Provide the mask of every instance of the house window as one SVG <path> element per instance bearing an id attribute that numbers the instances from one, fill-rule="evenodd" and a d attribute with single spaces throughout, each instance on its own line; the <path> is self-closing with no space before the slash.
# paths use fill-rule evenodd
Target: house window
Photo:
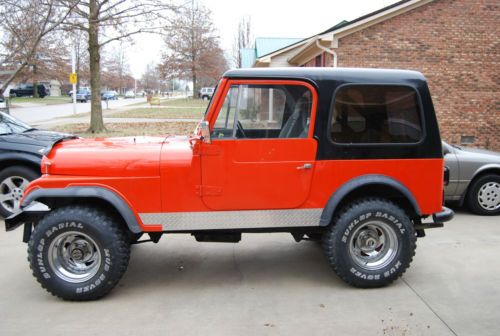
<path id="1" fill-rule="evenodd" d="M 316 55 L 315 62 L 315 66 L 317 67 L 321 67 L 322 65 L 322 56 L 321 54 L 317 56 Z"/>
<path id="2" fill-rule="evenodd" d="M 350 85 L 340 89 L 336 95 L 332 113 L 331 136 L 332 140 L 337 143 L 416 143 L 422 138 L 423 134 L 421 122 L 421 114 L 416 91 L 410 87 L 402 86 L 367 85 Z"/>

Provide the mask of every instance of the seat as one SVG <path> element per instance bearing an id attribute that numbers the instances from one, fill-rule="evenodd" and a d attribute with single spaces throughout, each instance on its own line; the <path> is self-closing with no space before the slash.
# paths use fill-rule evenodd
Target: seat
<path id="1" fill-rule="evenodd" d="M 288 119 L 284 125 L 279 135 L 279 138 L 306 138 L 308 133 L 309 127 L 308 123 L 310 112 L 311 103 L 309 97 L 301 97 L 297 102 L 295 106 L 294 111 Z"/>

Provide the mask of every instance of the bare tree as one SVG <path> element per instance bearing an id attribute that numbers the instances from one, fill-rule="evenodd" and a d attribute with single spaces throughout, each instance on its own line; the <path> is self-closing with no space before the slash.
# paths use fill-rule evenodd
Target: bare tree
<path id="1" fill-rule="evenodd" d="M 163 30 L 165 35 L 164 41 L 167 50 L 163 55 L 163 60 L 159 67 L 161 74 L 164 79 L 180 78 L 192 80 L 194 92 L 198 87 L 198 80 L 202 78 L 207 79 L 215 83 L 220 76 L 227 68 L 227 62 L 223 51 L 220 46 L 219 39 L 214 28 L 211 16 L 211 12 L 205 7 L 192 1 L 190 6 L 186 6 L 181 8 L 172 20 L 171 24 Z"/>
<path id="2" fill-rule="evenodd" d="M 236 67 L 241 68 L 242 66 L 241 49 L 250 48 L 252 43 L 251 20 L 249 16 L 241 18 L 238 24 L 238 28 L 237 33 L 234 40 L 233 49 L 233 61 Z"/>
<path id="3" fill-rule="evenodd" d="M 89 131 L 93 133 L 105 131 L 102 114 L 102 109 L 100 93 L 101 87 L 101 51 L 104 46 L 114 41 L 125 39 L 137 34 L 151 32 L 156 33 L 161 20 L 175 8 L 171 3 L 159 0 L 81 0 L 74 10 L 72 15 L 65 23 L 67 27 L 83 31 L 88 35 L 89 65 L 90 69 L 91 101 L 91 117 Z"/>
<path id="4" fill-rule="evenodd" d="M 159 73 L 157 69 L 157 65 L 153 63 L 149 63 L 146 68 L 146 70 L 140 80 L 140 84 L 143 89 L 147 91 L 155 91 L 159 89 L 160 85 L 160 78 Z"/>
<path id="5" fill-rule="evenodd" d="M 4 92 L 11 82 L 24 70 L 31 65 L 35 74 L 40 58 L 40 47 L 49 34 L 53 33 L 69 16 L 78 3 L 76 0 L 0 0 L 0 29 L 2 32 L 2 38 L 0 42 L 0 64 L 9 64 L 12 68 L 12 74 L 0 85 L 0 97 Z M 34 95 L 39 94 L 35 84 Z M 47 53 L 45 47 L 43 52 Z M 36 76 L 34 79 L 36 85 Z"/>
<path id="6" fill-rule="evenodd" d="M 130 72 L 130 68 L 127 57 L 126 50 L 126 44 L 122 41 L 120 41 L 119 45 L 111 49 L 107 57 L 104 57 L 104 61 L 102 75 L 102 79 L 101 83 L 117 90 L 121 95 L 123 92 L 124 87 L 130 88 L 130 83 L 129 79 L 131 78 Z"/>

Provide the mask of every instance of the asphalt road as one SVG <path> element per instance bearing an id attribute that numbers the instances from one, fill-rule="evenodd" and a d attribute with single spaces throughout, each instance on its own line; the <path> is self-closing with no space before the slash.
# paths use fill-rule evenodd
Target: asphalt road
<path id="1" fill-rule="evenodd" d="M 428 231 L 427 237 L 418 240 L 417 254 L 412 265 L 401 280 L 386 288 L 367 290 L 351 288 L 339 280 L 329 268 L 318 245 L 311 242 L 295 243 L 289 234 L 245 234 L 240 244 L 198 243 L 188 235 L 164 236 L 158 245 L 146 244 L 134 246 L 129 269 L 119 285 L 110 295 L 99 301 L 82 303 L 63 302 L 47 294 L 31 276 L 26 259 L 26 245 L 21 242 L 22 229 L 8 234 L 0 229 L 0 335 L 138 335 L 395 335 L 498 335 L 500 331 L 500 270 L 498 257 L 500 250 L 500 217 L 481 217 L 461 213 L 444 228 Z"/>
<path id="2" fill-rule="evenodd" d="M 73 116 L 73 104 L 69 103 L 67 104 L 45 105 L 26 107 L 20 107 L 11 109 L 10 114 L 31 125 L 37 125 L 49 121 L 53 121 L 54 118 Z M 146 103 L 146 98 L 136 98 L 132 99 L 122 99 L 109 101 L 107 107 L 106 102 L 102 102 L 103 109 L 108 107 L 112 109 L 142 102 Z M 76 106 L 76 113 L 83 113 L 90 112 L 90 102 L 86 103 L 77 103 Z"/>

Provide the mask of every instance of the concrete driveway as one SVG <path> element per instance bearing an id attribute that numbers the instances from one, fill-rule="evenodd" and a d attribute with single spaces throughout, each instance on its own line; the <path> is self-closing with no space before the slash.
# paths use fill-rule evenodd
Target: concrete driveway
<path id="1" fill-rule="evenodd" d="M 73 303 L 60 301 L 42 290 L 31 275 L 26 259 L 26 245 L 21 242 L 22 229 L 9 234 L 0 229 L 0 335 L 24 335 L 30 333 L 41 335 L 154 335 L 429 335 L 498 335 L 500 331 L 500 217 L 475 217 L 462 212 L 443 229 L 429 230 L 426 238 L 419 240 L 415 260 L 402 279 L 387 288 L 368 290 L 354 289 L 341 282 L 329 268 L 317 244 L 310 242 L 295 243 L 289 234 L 245 234 L 240 244 L 197 243 L 188 235 L 164 236 L 158 245 L 148 244 L 134 246 L 129 269 L 118 286 L 109 296 L 97 302 Z"/>

